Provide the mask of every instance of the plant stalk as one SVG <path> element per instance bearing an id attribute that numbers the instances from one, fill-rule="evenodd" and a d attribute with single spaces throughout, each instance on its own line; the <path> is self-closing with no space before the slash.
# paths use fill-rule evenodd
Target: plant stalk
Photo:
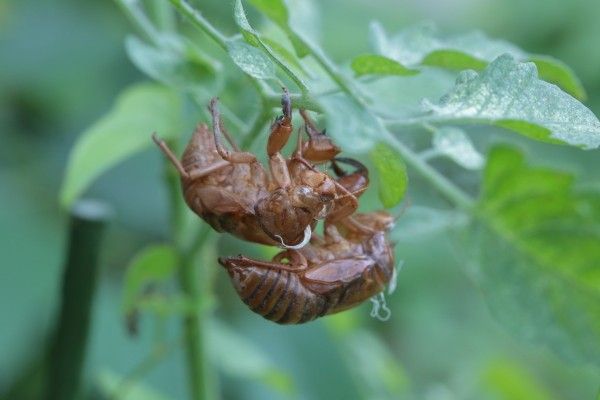
<path id="1" fill-rule="evenodd" d="M 211 400 L 215 398 L 214 391 L 211 386 L 209 371 L 210 366 L 206 352 L 205 339 L 205 326 L 202 322 L 206 317 L 204 307 L 198 312 L 186 314 L 183 318 L 184 341 L 186 353 L 188 380 L 190 395 L 193 400 Z M 194 264 L 194 260 L 189 258 L 189 254 L 183 254 L 181 258 L 178 277 L 179 284 L 184 294 L 191 299 L 195 300 L 205 297 L 198 282 L 199 278 Z"/>
<path id="2" fill-rule="evenodd" d="M 291 93 L 290 97 L 294 107 L 316 112 L 323 112 L 321 107 L 314 99 L 307 95 L 295 94 Z M 281 94 L 271 93 L 265 94 L 265 97 L 267 102 L 270 107 L 281 107 Z"/>
<path id="3" fill-rule="evenodd" d="M 474 205 L 474 201 L 470 196 L 440 173 L 433 167 L 426 162 L 426 160 L 421 157 L 402 142 L 394 137 L 389 131 L 385 130 L 385 134 L 387 137 L 387 142 L 399 153 L 403 160 L 424 178 L 430 182 L 435 188 L 457 207 L 467 211 L 472 209 Z"/>
<path id="4" fill-rule="evenodd" d="M 349 95 L 355 101 L 363 107 L 367 108 L 365 101 L 358 91 L 339 71 L 335 63 L 328 58 L 321 49 L 314 44 L 302 41 L 309 50 L 312 56 L 323 69 L 342 91 Z M 297 35 L 298 40 L 300 39 Z"/>
<path id="5" fill-rule="evenodd" d="M 261 131 L 266 124 L 270 119 L 272 114 L 270 108 L 263 104 L 251 127 L 248 132 L 243 138 L 241 142 L 241 149 L 249 151 L 256 138 L 260 135 Z"/>
<path id="6" fill-rule="evenodd" d="M 156 45 L 159 43 L 159 33 L 152 23 L 140 8 L 139 4 L 134 0 L 115 0 L 118 5 L 133 24 L 139 33 L 150 42 Z"/>
<path id="7" fill-rule="evenodd" d="M 71 212 L 67 255 L 62 283 L 61 306 L 54 338 L 49 351 L 47 382 L 47 399 L 52 400 L 69 400 L 78 398 L 90 326 L 91 312 L 99 266 L 100 247 L 106 223 L 111 213 L 106 205 L 92 200 L 81 200 L 75 204 Z"/>
<path id="8" fill-rule="evenodd" d="M 180 0 L 169 0 L 172 5 L 182 14 L 186 17 L 197 27 L 204 32 L 222 48 L 227 52 L 227 43 L 230 39 L 217 29 L 207 20 L 204 17 L 200 12 L 189 5 L 186 1 Z"/>
<path id="9" fill-rule="evenodd" d="M 178 173 L 177 175 L 169 162 L 165 159 L 165 179 L 169 192 L 173 238 L 174 244 L 179 254 L 178 283 L 183 293 L 195 304 L 209 298 L 211 289 L 209 285 L 199 285 L 200 281 L 195 263 L 196 256 L 206 242 L 210 232 L 207 226 L 203 225 L 197 235 L 191 243 L 186 242 L 185 227 L 185 206 L 183 202 Z M 191 400 L 211 400 L 216 398 L 215 391 L 211 381 L 210 366 L 205 346 L 205 326 L 203 322 L 208 316 L 204 307 L 200 307 L 200 311 L 187 314 L 183 317 L 183 325 L 184 345 L 186 356 L 189 392 Z M 175 140 L 169 143 L 170 148 L 178 153 Z"/>
<path id="10" fill-rule="evenodd" d="M 153 0 L 150 4 L 150 14 L 152 15 L 157 27 L 162 31 L 174 32 L 176 27 L 176 22 L 175 15 L 172 8 L 163 0 Z"/>
<path id="11" fill-rule="evenodd" d="M 333 62 L 327 58 L 323 52 L 315 46 L 307 44 L 313 56 L 322 67 L 327 74 L 337 83 L 341 90 L 348 94 L 351 98 L 370 112 L 374 119 L 378 122 L 380 130 L 389 144 L 401 155 L 405 162 L 416 170 L 421 176 L 427 180 L 443 195 L 456 206 L 464 210 L 468 210 L 472 208 L 474 203 L 473 199 L 461 189 L 421 158 L 411 149 L 395 137 L 388 129 L 380 118 L 369 110 L 358 90 L 351 85 L 338 70 Z"/>

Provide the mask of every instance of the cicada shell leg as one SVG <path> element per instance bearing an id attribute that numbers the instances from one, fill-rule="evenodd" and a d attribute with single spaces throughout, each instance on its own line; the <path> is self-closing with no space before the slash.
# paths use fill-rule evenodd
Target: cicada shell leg
<path id="1" fill-rule="evenodd" d="M 194 168 L 188 171 L 186 169 L 168 146 L 165 141 L 161 139 L 154 133 L 151 137 L 155 143 L 167 157 L 184 180 L 194 180 L 210 174 L 221 169 L 231 163 L 225 160 L 221 160 L 209 165 L 199 168 Z"/>
<path id="2" fill-rule="evenodd" d="M 326 134 L 326 130 L 319 131 L 312 120 L 304 109 L 300 109 L 300 113 L 305 123 L 305 131 L 309 138 L 307 142 L 303 143 L 301 149 L 297 149 L 296 153 L 303 157 L 307 160 L 314 163 L 321 163 L 332 160 L 341 150 L 338 146 L 337 147 Z"/>
<path id="3" fill-rule="evenodd" d="M 223 125 L 218 108 L 218 98 L 212 98 L 208 107 L 212 117 L 213 126 L 212 127 L 215 144 L 218 153 L 223 159 L 232 163 L 252 163 L 257 161 L 255 156 L 252 153 L 236 150 L 237 146 L 233 145 L 234 151 L 227 150 L 223 145 L 221 141 L 221 136 L 225 136 L 230 143 L 234 143 L 232 139 L 228 134 L 224 134 L 221 129 Z"/>

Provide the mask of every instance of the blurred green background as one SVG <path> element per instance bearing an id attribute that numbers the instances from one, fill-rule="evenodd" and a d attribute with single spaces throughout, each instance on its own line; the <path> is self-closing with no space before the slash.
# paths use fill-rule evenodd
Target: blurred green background
<path id="1" fill-rule="evenodd" d="M 492 319 L 479 292 L 461 268 L 460 239 L 446 232 L 403 236 L 396 248 L 397 257 L 404 261 L 396 292 L 388 300 L 394 316 L 386 323 L 369 318 L 369 304 L 339 316 L 296 327 L 279 327 L 249 312 L 234 293 L 223 270 L 217 270 L 217 319 L 238 333 L 244 341 L 223 350 L 215 340 L 219 382 L 223 399 L 297 398 L 302 399 L 380 399 L 411 398 L 431 400 L 470 399 L 594 399 L 600 385 L 600 372 L 592 367 L 570 364 L 543 348 L 515 340 Z M 24 377 L 44 350 L 57 311 L 67 218 L 58 205 L 57 196 L 70 148 L 81 131 L 106 112 L 121 89 L 131 83 L 147 79 L 127 60 L 122 40 L 133 30 L 115 2 L 96 0 L 0 1 L 0 396 Z M 317 23 L 322 44 L 338 62 L 367 50 L 369 20 L 380 20 L 390 33 L 421 20 L 434 20 L 445 32 L 463 32 L 478 28 L 493 37 L 509 40 L 529 52 L 555 56 L 570 65 L 583 82 L 589 96 L 587 105 L 600 116 L 600 2 L 593 0 L 332 0 L 318 4 Z M 134 370 L 149 353 L 157 333 L 154 319 L 142 318 L 138 337 L 128 336 L 121 312 L 121 291 L 125 266 L 137 250 L 152 242 L 164 241 L 168 234 L 167 197 L 161 181 L 161 155 L 155 150 L 142 153 L 112 169 L 93 185 L 87 196 L 106 200 L 116 211 L 102 250 L 102 265 L 87 359 L 86 380 L 97 392 Z M 534 160 L 578 172 L 589 181 L 600 178 L 598 155 L 564 147 L 524 143 L 511 135 L 510 139 L 527 146 Z M 182 399 L 188 396 L 183 351 L 177 347 L 140 379 L 142 384 L 169 398 Z M 230 2 L 212 0 L 195 3 L 210 20 L 226 32 L 234 33 Z M 259 251 L 225 236 L 219 239 L 218 254 Z M 409 189 L 414 204 L 435 195 L 416 178 Z M 248 120 L 253 113 L 234 101 L 234 88 L 225 88 L 224 103 L 228 97 L 237 114 Z M 178 335 L 178 318 L 166 318 L 163 327 L 168 335 Z M 257 374 L 265 363 L 282 373 Z M 237 85 L 245 85 L 240 72 Z"/>

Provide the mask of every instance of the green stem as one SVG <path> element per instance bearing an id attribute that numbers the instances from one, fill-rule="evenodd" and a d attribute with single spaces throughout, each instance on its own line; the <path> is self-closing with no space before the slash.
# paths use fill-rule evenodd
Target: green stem
<path id="1" fill-rule="evenodd" d="M 295 107 L 317 112 L 323 112 L 321 106 L 311 97 L 307 95 L 295 94 L 290 94 L 291 101 L 294 106 Z M 281 94 L 271 93 L 265 94 L 265 98 L 269 107 L 281 107 Z"/>
<path id="2" fill-rule="evenodd" d="M 198 28 L 204 32 L 209 36 L 222 48 L 227 52 L 228 50 L 227 42 L 233 39 L 224 35 L 219 31 L 207 20 L 203 17 L 201 13 L 182 0 L 169 0 L 174 7 L 184 15 Z M 279 57 L 267 46 L 258 37 L 258 43 L 261 48 L 267 55 L 298 87 L 303 94 L 308 94 L 308 89 L 303 81 L 287 67 L 285 63 L 281 61 Z"/>
<path id="3" fill-rule="evenodd" d="M 77 398 L 84 364 L 84 359 L 88 336 L 93 298 L 95 291 L 99 265 L 98 261 L 101 241 L 106 222 L 110 214 L 108 208 L 103 204 L 89 200 L 78 202 L 73 208 L 71 215 L 67 258 L 62 282 L 61 305 L 55 336 L 50 349 L 48 364 L 47 398 L 51 400 L 69 400 Z"/>
<path id="4" fill-rule="evenodd" d="M 182 0 L 169 0 L 172 5 L 182 14 L 189 19 L 192 23 L 194 25 L 204 32 L 222 48 L 227 52 L 227 43 L 229 38 L 216 29 L 210 22 L 203 17 L 201 13 L 192 7 L 186 2 Z"/>
<path id="5" fill-rule="evenodd" d="M 430 165 L 421 157 L 402 142 L 397 139 L 388 131 L 384 130 L 386 138 L 386 142 L 390 144 L 400 155 L 405 162 L 418 172 L 421 176 L 427 180 L 442 194 L 456 206 L 464 210 L 469 210 L 473 208 L 474 200 L 461 189 Z"/>
<path id="6" fill-rule="evenodd" d="M 135 0 L 116 0 L 116 2 L 138 31 L 149 41 L 154 44 L 159 44 L 159 33 L 141 9 Z"/>
<path id="7" fill-rule="evenodd" d="M 200 313 L 204 313 L 204 309 L 199 312 L 186 314 L 183 320 L 184 339 L 188 369 L 188 383 L 190 390 L 190 395 L 193 400 L 202 400 L 213 399 L 213 391 L 209 385 L 211 384 L 209 377 L 209 364 L 205 346 L 205 324 L 201 323 L 202 319 Z M 198 283 L 199 279 L 193 260 L 188 253 L 182 255 L 179 270 L 178 278 L 180 286 L 185 295 L 195 302 L 204 296 Z"/>
<path id="8" fill-rule="evenodd" d="M 176 27 L 176 21 L 175 16 L 171 7 L 163 0 L 153 0 L 150 4 L 150 12 L 157 26 L 161 31 L 174 32 Z"/>
<path id="9" fill-rule="evenodd" d="M 272 114 L 270 108 L 264 103 L 255 119 L 252 126 L 249 130 L 247 134 L 243 138 L 241 144 L 241 149 L 245 150 L 249 150 L 265 125 L 270 119 Z"/>
<path id="10" fill-rule="evenodd" d="M 112 394 L 111 400 L 126 399 L 128 394 L 134 383 L 140 380 L 160 363 L 178 347 L 180 346 L 180 343 L 168 344 L 164 343 L 154 347 L 149 355 L 139 364 L 121 381 Z"/>
<path id="11" fill-rule="evenodd" d="M 308 48 L 312 56 L 329 76 L 339 87 L 342 91 L 346 93 L 362 106 L 366 108 L 366 103 L 362 96 L 359 94 L 357 89 L 339 72 L 336 64 L 328 58 L 320 48 L 313 44 L 308 42 L 302 41 L 304 45 Z"/>
<path id="12" fill-rule="evenodd" d="M 389 131 L 380 118 L 369 110 L 357 89 L 350 84 L 338 70 L 336 65 L 324 55 L 321 49 L 309 43 L 304 43 L 310 50 L 314 58 L 322 67 L 332 80 L 336 82 L 341 89 L 355 101 L 366 109 L 378 123 L 380 131 L 386 140 L 394 149 L 400 153 L 406 163 L 415 169 L 418 173 L 432 184 L 441 193 L 456 206 L 463 209 L 471 209 L 474 203 L 473 199 L 461 189 L 432 167 L 412 150 L 399 140 Z"/>
<path id="13" fill-rule="evenodd" d="M 297 86 L 301 92 L 304 96 L 308 94 L 308 89 L 306 85 L 294 72 L 289 69 L 285 63 L 281 61 L 279 57 L 268 47 L 259 38 L 258 42 L 260 46 L 272 61 L 279 66 L 279 67 Z"/>
<path id="14" fill-rule="evenodd" d="M 223 103 L 220 103 L 219 106 L 221 112 L 222 118 L 223 116 L 228 122 L 232 124 L 237 131 L 242 131 L 245 129 L 246 123 L 235 114 L 228 106 Z M 205 103 L 203 106 L 206 107 Z"/>
<path id="15" fill-rule="evenodd" d="M 203 225 L 191 244 L 186 242 L 185 227 L 185 205 L 182 201 L 179 176 L 173 172 L 173 169 L 169 162 L 165 161 L 165 177 L 171 204 L 171 217 L 174 240 L 179 256 L 178 281 L 182 291 L 192 302 L 197 303 L 210 297 L 210 285 L 201 285 L 194 262 L 199 251 L 203 249 L 210 232 L 207 226 Z M 191 399 L 196 400 L 207 400 L 215 398 L 215 390 L 212 385 L 209 360 L 205 347 L 205 325 L 201 322 L 208 317 L 203 306 L 199 312 L 186 314 L 183 319 L 183 329 L 187 363 L 188 381 Z M 176 152 L 176 143 L 172 142 L 168 145 Z"/>

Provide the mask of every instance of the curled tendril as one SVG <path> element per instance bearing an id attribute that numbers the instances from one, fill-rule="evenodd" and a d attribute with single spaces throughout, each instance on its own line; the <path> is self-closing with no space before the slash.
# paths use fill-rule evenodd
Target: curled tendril
<path id="1" fill-rule="evenodd" d="M 391 315 L 391 311 L 388 307 L 385 299 L 385 295 L 382 292 L 370 298 L 373 305 L 372 309 L 370 313 L 370 316 L 384 322 L 390 319 Z"/>

